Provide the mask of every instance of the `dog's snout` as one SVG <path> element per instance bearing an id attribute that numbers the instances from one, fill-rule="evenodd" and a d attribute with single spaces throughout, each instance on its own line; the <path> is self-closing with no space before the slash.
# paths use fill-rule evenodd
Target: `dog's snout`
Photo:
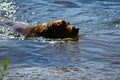
<path id="1" fill-rule="evenodd" d="M 80 32 L 79 31 L 79 27 L 74 26 L 73 28 L 73 32 L 76 33 Z"/>
<path id="2" fill-rule="evenodd" d="M 73 26 L 73 29 L 78 30 L 79 30 L 79 27 Z"/>
<path id="3" fill-rule="evenodd" d="M 76 27 L 76 30 L 79 30 L 79 27 Z"/>

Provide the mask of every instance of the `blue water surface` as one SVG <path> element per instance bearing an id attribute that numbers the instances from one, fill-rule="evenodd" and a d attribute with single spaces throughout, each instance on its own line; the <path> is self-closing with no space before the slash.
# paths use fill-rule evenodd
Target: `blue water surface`
<path id="1" fill-rule="evenodd" d="M 48 40 L 40 38 L 35 38 L 26 40 L 19 37 L 16 38 L 13 34 L 7 34 L 12 32 L 7 31 L 1 31 L 5 29 L 1 25 L 0 36 L 0 63 L 3 58 L 7 58 L 11 61 L 10 68 L 29 67 L 39 67 L 46 68 L 53 67 L 51 68 L 58 67 L 60 68 L 65 67 L 69 67 L 81 69 L 81 68 L 86 69 L 86 73 L 90 71 L 91 71 L 91 73 L 97 76 L 97 75 L 101 75 L 99 79 L 94 79 L 94 80 L 120 80 L 120 26 L 120 1 L 118 0 L 11 0 L 5 1 L 7 0 L 2 0 L 0 4 L 10 4 L 5 7 L 0 6 L 1 15 L 5 16 L 10 19 L 21 21 L 25 22 L 32 26 L 33 25 L 41 24 L 46 23 L 53 20 L 59 19 L 63 19 L 69 21 L 73 25 L 80 27 L 80 30 L 79 35 L 85 35 L 80 37 L 79 41 L 72 41 L 52 40 Z M 89 76 L 89 80 L 93 80 Z M 7 9 L 2 9 L 5 8 Z M 80 79 L 75 79 L 78 80 Z"/>

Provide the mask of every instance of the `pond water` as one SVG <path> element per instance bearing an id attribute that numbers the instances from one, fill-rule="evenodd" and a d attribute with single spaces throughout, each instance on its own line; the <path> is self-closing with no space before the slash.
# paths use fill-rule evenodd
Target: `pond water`
<path id="1" fill-rule="evenodd" d="M 74 79 L 73 78 L 67 79 L 59 79 L 53 78 L 56 80 L 111 80 L 120 80 L 120 1 L 118 0 L 7 0 L 1 0 L 0 3 L 0 15 L 2 16 L 6 16 L 7 18 L 25 22 L 29 24 L 30 25 L 35 25 L 49 22 L 50 21 L 58 19 L 63 19 L 69 21 L 73 25 L 80 27 L 80 31 L 79 34 L 81 35 L 79 41 L 72 41 L 52 40 L 48 40 L 41 38 L 35 38 L 26 40 L 20 37 L 15 37 L 11 31 L 4 29 L 4 25 L 1 25 L 0 30 L 0 62 L 1 62 L 3 58 L 7 58 L 11 61 L 10 68 L 32 67 L 46 68 L 77 68 L 79 71 L 78 73 L 86 73 L 85 75 L 77 77 L 73 75 Z M 48 80 L 54 80 L 49 78 L 48 78 Z M 90 76 L 92 73 L 93 77 Z M 84 70 L 82 71 L 80 72 L 80 70 Z"/>

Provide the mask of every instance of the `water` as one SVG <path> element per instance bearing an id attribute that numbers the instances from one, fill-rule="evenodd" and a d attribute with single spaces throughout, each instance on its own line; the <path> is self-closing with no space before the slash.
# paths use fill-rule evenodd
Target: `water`
<path id="1" fill-rule="evenodd" d="M 78 42 L 70 41 L 49 40 L 38 38 L 31 39 L 27 40 L 25 40 L 20 37 L 15 37 L 12 32 L 9 32 L 9 30 L 7 30 L 3 32 L 2 29 L 5 30 L 3 25 L 0 31 L 0 61 L 4 57 L 8 58 L 11 62 L 10 68 L 32 67 L 45 68 L 46 71 L 49 68 L 73 68 L 78 69 L 77 73 L 73 73 L 70 78 L 70 74 L 64 74 L 64 72 L 61 74 L 57 74 L 59 75 L 59 79 L 55 77 L 48 76 L 48 80 L 53 80 L 52 78 L 56 79 L 57 80 L 80 80 L 78 79 L 85 80 L 120 80 L 120 25 L 120 1 L 118 0 L 91 0 L 93 1 L 87 0 L 86 1 L 80 0 L 8 0 L 6 4 L 12 3 L 12 7 L 7 7 L 8 5 L 6 6 L 6 10 L 5 10 L 1 7 L 1 11 L 2 15 L 8 14 L 6 16 L 11 19 L 14 19 L 19 21 L 23 21 L 30 24 L 31 25 L 46 23 L 53 20 L 59 19 L 63 19 L 69 21 L 73 25 L 80 27 L 80 33 L 78 34 L 82 34 L 85 36 L 81 36 Z M 64 77 L 67 75 L 70 79 Z M 4 1 L 0 3 L 1 5 Z M 34 80 L 32 79 L 27 79 L 30 80 Z M 42 75 L 45 76 L 47 75 Z"/>

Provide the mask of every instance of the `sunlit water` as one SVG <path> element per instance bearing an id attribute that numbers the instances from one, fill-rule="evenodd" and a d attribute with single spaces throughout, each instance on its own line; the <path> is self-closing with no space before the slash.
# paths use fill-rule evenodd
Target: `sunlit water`
<path id="1" fill-rule="evenodd" d="M 4 7 L 0 6 L 0 11 L 2 16 L 5 16 L 11 19 L 14 19 L 19 21 L 23 21 L 30 24 L 31 25 L 46 23 L 53 20 L 59 19 L 63 19 L 69 21 L 73 25 L 80 27 L 80 34 L 84 35 L 85 36 L 81 36 L 78 42 L 70 41 L 52 40 L 48 40 L 40 38 L 35 38 L 27 40 L 25 40 L 21 37 L 15 36 L 17 34 L 13 34 L 9 29 L 5 29 L 3 25 L 1 26 L 0 31 L 0 59 L 1 61 L 4 57 L 9 59 L 11 62 L 10 68 L 27 67 L 51 68 L 61 68 L 66 67 L 64 68 L 70 67 L 79 69 L 82 72 L 77 72 L 81 75 L 83 73 L 87 75 L 85 75 L 73 78 L 76 80 L 82 79 L 83 80 L 120 80 L 120 1 L 118 0 L 91 0 L 93 1 L 88 0 L 84 1 L 80 0 L 12 0 L 4 1 L 6 0 L 0 2 L 0 4 L 4 4 L 2 5 L 9 4 Z M 71 79 L 67 79 L 65 80 L 69 80 Z"/>

